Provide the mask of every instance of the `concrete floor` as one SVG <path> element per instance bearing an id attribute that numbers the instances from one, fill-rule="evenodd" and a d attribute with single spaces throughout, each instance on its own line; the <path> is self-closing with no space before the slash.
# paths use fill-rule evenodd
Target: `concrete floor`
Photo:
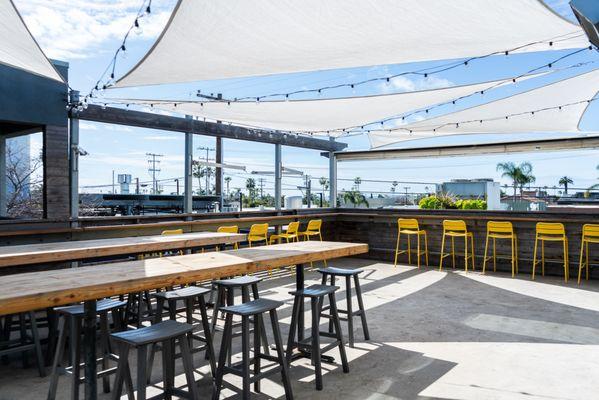
<path id="1" fill-rule="evenodd" d="M 356 347 L 347 349 L 351 372 L 344 375 L 339 364 L 324 364 L 324 391 L 318 392 L 314 390 L 313 372 L 308 360 L 298 360 L 292 364 L 291 375 L 295 399 L 597 399 L 599 395 L 599 281 L 584 282 L 579 288 L 574 281 L 568 284 L 556 277 L 539 277 L 534 283 L 524 274 L 515 280 L 503 273 L 482 274 L 455 270 L 439 271 L 427 268 L 419 269 L 359 259 L 345 259 L 330 263 L 337 266 L 365 268 L 361 280 L 371 337 L 370 341 L 364 342 L 358 318 L 355 323 Z M 45 399 L 49 378 L 38 378 L 35 368 L 21 369 L 17 358 L 9 365 L 0 365 L 0 400 Z M 261 284 L 261 296 L 286 301 L 278 313 L 285 340 L 290 320 L 291 298 L 287 293 L 294 288 L 294 276 L 281 273 Z M 202 398 L 211 396 L 210 380 L 203 354 L 196 354 L 194 360 Z M 285 398 L 277 375 L 262 384 L 262 394 L 252 394 L 255 399 Z M 69 383 L 66 378 L 60 378 L 58 399 L 68 399 Z M 221 398 L 240 398 L 233 390 L 224 389 Z M 315 282 L 320 276 L 314 272 L 306 272 L 307 284 Z M 345 308 L 345 290 L 338 292 L 339 307 Z M 154 369 L 154 380 L 159 386 L 161 371 L 158 363 Z M 185 382 L 178 363 L 177 385 L 184 386 Z M 227 380 L 238 385 L 240 381 L 229 376 Z M 148 394 L 159 393 L 153 387 Z M 336 351 L 331 353 L 339 361 Z"/>

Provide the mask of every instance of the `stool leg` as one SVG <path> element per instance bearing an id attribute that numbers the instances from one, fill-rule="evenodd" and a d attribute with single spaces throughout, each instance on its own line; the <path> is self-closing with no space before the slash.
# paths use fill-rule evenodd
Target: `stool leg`
<path id="1" fill-rule="evenodd" d="M 260 333 L 256 328 L 256 326 L 263 326 L 263 319 L 261 314 L 259 314 L 254 316 L 254 320 L 256 325 L 254 329 L 253 335 L 254 347 L 253 352 L 254 350 L 254 376 L 257 376 L 260 372 L 261 368 L 260 347 L 261 341 L 261 337 Z M 261 391 L 260 386 L 260 380 L 257 380 L 254 384 L 254 391 L 258 393 Z"/>
<path id="2" fill-rule="evenodd" d="M 317 390 L 322 390 L 323 388 L 322 376 L 320 342 L 319 313 L 318 299 L 314 297 L 311 300 L 311 312 L 312 316 L 311 339 L 311 355 L 312 363 L 315 368 L 315 382 Z"/>
<path id="3" fill-rule="evenodd" d="M 537 237 L 536 235 L 535 240 L 533 255 L 533 261 L 531 279 L 534 280 L 535 278 L 535 274 L 537 262 L 537 257 L 538 239 L 538 235 Z"/>
<path id="4" fill-rule="evenodd" d="M 36 357 L 37 365 L 40 377 L 45 377 L 46 373 L 44 359 L 42 352 L 41 344 L 40 339 L 36 318 L 34 312 L 28 312 L 30 324 Z"/>
<path id="5" fill-rule="evenodd" d="M 440 256 L 439 271 L 442 271 L 443 264 L 444 258 L 445 237 L 445 235 L 444 234 L 442 237 L 441 249 Z"/>
<path id="6" fill-rule="evenodd" d="M 333 322 L 330 318 L 329 320 L 328 329 L 329 333 L 333 333 L 334 325 L 333 327 Z M 331 275 L 331 286 L 335 286 L 335 275 Z"/>
<path id="7" fill-rule="evenodd" d="M 109 337 L 108 316 L 106 312 L 102 312 L 100 316 L 101 343 L 102 361 L 102 369 L 106 371 L 109 367 L 109 358 L 110 350 L 109 341 Z M 102 379 L 103 381 L 103 389 L 104 393 L 110 393 L 110 384 L 108 375 L 104 375 Z"/>
<path id="8" fill-rule="evenodd" d="M 70 318 L 71 323 L 70 336 L 71 357 L 72 367 L 72 387 L 71 400 L 77 400 L 79 397 L 80 373 L 80 354 L 81 318 L 74 316 Z"/>
<path id="9" fill-rule="evenodd" d="M 281 366 L 281 374 L 287 400 L 292 400 L 293 398 L 292 389 L 290 381 L 288 366 L 290 352 L 290 348 L 288 346 L 287 353 L 287 360 L 283 352 L 283 347 L 276 309 L 274 309 L 269 312 L 273 334 L 277 355 L 279 362 Z M 292 337 L 294 330 L 290 330 L 290 339 Z M 294 309 L 295 307 L 295 301 L 294 303 Z M 294 319 L 292 316 L 292 322 Z"/>
<path id="10" fill-rule="evenodd" d="M 496 271 L 496 240 L 497 239 L 493 238 L 493 267 L 495 273 Z"/>
<path id="11" fill-rule="evenodd" d="M 396 244 L 395 254 L 394 259 L 394 267 L 398 266 L 397 265 L 398 254 L 399 250 L 400 238 L 400 233 L 398 232 Z"/>
<path id="12" fill-rule="evenodd" d="M 335 294 L 331 293 L 329 296 L 329 300 L 332 305 L 331 308 L 331 316 L 334 320 L 336 333 L 339 344 L 339 348 L 342 365 L 343 370 L 344 374 L 349 372 L 349 366 L 343 342 L 343 337 L 341 329 L 341 325 L 338 312 L 336 305 Z"/>
<path id="13" fill-rule="evenodd" d="M 231 287 L 226 290 L 227 306 L 233 306 L 234 304 L 234 289 Z M 231 364 L 232 352 L 232 343 L 233 335 L 231 334 L 228 338 L 229 343 L 228 344 L 229 351 L 228 354 L 227 364 L 229 365 Z"/>
<path id="14" fill-rule="evenodd" d="M 421 266 L 421 245 L 420 234 L 417 233 L 416 235 L 417 239 L 417 255 L 416 253 L 417 259 L 417 266 L 419 270 Z"/>
<path id="15" fill-rule="evenodd" d="M 585 242 L 583 238 L 581 245 L 579 262 L 578 281 L 577 283 L 580 285 L 581 278 L 582 274 L 583 266 L 583 259 L 585 247 Z"/>
<path id="16" fill-rule="evenodd" d="M 354 342 L 353 319 L 352 299 L 351 290 L 351 277 L 346 275 L 346 290 L 347 312 L 348 331 L 349 339 L 349 345 L 352 349 L 354 346 Z"/>
<path id="17" fill-rule="evenodd" d="M 26 326 L 25 313 L 19 313 L 18 316 L 19 320 L 20 338 L 21 345 L 25 345 L 27 342 L 27 336 L 28 338 Z M 24 368 L 29 368 L 28 351 L 27 352 L 26 350 L 22 352 L 22 363 Z"/>
<path id="18" fill-rule="evenodd" d="M 59 371 L 58 373 L 59 366 L 63 361 L 64 350 L 66 343 L 67 317 L 63 316 L 61 319 L 62 323 L 60 323 L 57 346 L 54 352 L 54 360 L 52 368 L 51 375 L 50 383 L 48 393 L 47 400 L 54 400 L 56 397 L 57 385 L 59 377 Z"/>
<path id="19" fill-rule="evenodd" d="M 429 266 L 428 249 L 428 243 L 427 234 L 425 230 L 424 235 L 425 253 L 425 258 L 426 266 Z"/>
<path id="20" fill-rule="evenodd" d="M 143 345 L 138 347 L 137 362 L 137 400 L 146 400 L 146 393 L 147 367 L 148 345 Z M 163 354 L 165 350 L 163 347 Z"/>
<path id="21" fill-rule="evenodd" d="M 257 325 L 260 329 L 261 335 L 261 341 L 263 349 L 264 353 L 270 356 L 270 352 L 266 330 L 266 326 L 265 326 L 263 318 L 260 318 L 261 323 Z M 252 284 L 252 295 L 254 299 L 254 300 L 259 299 L 259 293 L 257 284 Z M 255 327 L 256 330 L 256 326 Z"/>
<path id="22" fill-rule="evenodd" d="M 151 384 L 151 379 L 154 361 L 155 354 L 158 349 L 158 345 L 155 343 L 153 343 L 150 348 L 150 353 L 148 362 L 147 373 L 147 378 L 146 380 L 147 384 Z M 161 322 L 164 309 L 164 298 L 158 296 L 156 307 L 156 313 L 154 317 L 154 324 Z"/>
<path id="23" fill-rule="evenodd" d="M 199 400 L 199 394 L 197 386 L 195 381 L 194 374 L 193 361 L 190 349 L 188 345 L 185 337 L 181 337 L 179 340 L 182 355 L 182 359 L 188 387 L 189 393 L 192 400 Z"/>
<path id="24" fill-rule="evenodd" d="M 213 338 L 211 332 L 210 326 L 207 315 L 207 308 L 206 303 L 203 296 L 201 294 L 198 298 L 201 317 L 201 321 L 206 341 L 206 356 L 209 361 L 211 369 L 212 376 L 214 377 L 216 372 L 216 363 L 214 351 Z"/>
<path id="25" fill-rule="evenodd" d="M 451 240 L 451 245 L 452 263 L 452 268 L 455 269 L 455 247 L 454 238 L 452 235 Z"/>
<path id="26" fill-rule="evenodd" d="M 172 391 L 174 384 L 174 346 L 173 344 L 174 340 L 166 340 L 162 342 L 162 354 L 163 384 L 164 400 L 172 400 Z M 180 344 L 188 338 L 182 337 L 180 343 Z M 182 358 L 183 356 L 183 348 L 182 351 Z"/>
<path id="27" fill-rule="evenodd" d="M 133 388 L 130 374 L 128 361 L 129 347 L 126 343 L 119 343 L 119 357 L 116 374 L 113 391 L 112 398 L 113 400 L 117 400 L 121 398 L 123 382 L 126 381 L 128 400 L 135 400 Z"/>
<path id="28" fill-rule="evenodd" d="M 365 310 L 363 303 L 361 288 L 358 275 L 354 275 L 354 282 L 358 303 L 362 325 L 364 333 L 365 340 L 370 340 L 369 332 L 367 323 L 366 319 Z"/>
<path id="29" fill-rule="evenodd" d="M 232 335 L 232 315 L 227 313 L 225 320 L 224 331 L 220 349 L 219 356 L 218 365 L 214 382 L 214 386 L 212 400 L 219 400 L 221 390 L 224 372 L 225 365 L 227 358 L 227 354 L 230 350 L 229 349 L 229 342 L 228 338 Z"/>
<path id="30" fill-rule="evenodd" d="M 290 364 L 294 347 L 295 347 L 295 332 L 296 332 L 299 315 L 299 305 L 302 300 L 301 300 L 300 296 L 295 296 L 292 309 L 291 320 L 288 339 L 286 351 L 286 363 Z M 278 324 L 278 319 L 276 323 Z M 272 313 L 271 318 L 272 320 Z"/>
<path id="31" fill-rule="evenodd" d="M 585 279 L 588 280 L 589 280 L 589 243 L 587 240 L 585 247 L 586 247 L 586 275 Z"/>
<path id="32" fill-rule="evenodd" d="M 541 240 L 541 250 L 542 268 L 542 275 L 544 278 L 545 274 L 545 251 L 544 240 Z"/>
<path id="33" fill-rule="evenodd" d="M 213 314 L 211 323 L 212 327 L 212 333 L 214 334 L 218 317 L 218 312 L 219 310 L 222 306 L 222 300 L 224 292 L 222 287 L 218 286 L 217 290 L 217 294 L 215 300 L 213 304 Z"/>
<path id="34" fill-rule="evenodd" d="M 249 331 L 249 316 L 242 316 L 242 382 L 242 400 L 250 400 L 250 354 Z M 260 328 L 255 327 L 256 330 Z"/>
<path id="35" fill-rule="evenodd" d="M 58 327 L 58 318 L 56 313 L 51 308 L 47 308 L 46 312 L 48 324 L 48 338 L 45 357 L 45 365 L 52 365 L 53 357 L 53 353 L 56 348 Z"/>
<path id="36" fill-rule="evenodd" d="M 489 235 L 487 234 L 485 242 L 485 247 L 483 261 L 482 273 L 485 274 L 486 272 L 486 266 L 488 258 L 488 249 L 489 239 Z"/>

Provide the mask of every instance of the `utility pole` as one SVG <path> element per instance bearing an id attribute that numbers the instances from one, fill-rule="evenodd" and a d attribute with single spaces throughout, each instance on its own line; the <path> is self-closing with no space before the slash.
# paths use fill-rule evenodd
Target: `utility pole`
<path id="1" fill-rule="evenodd" d="M 206 165 L 206 186 L 205 186 L 206 194 L 207 196 L 210 192 L 209 184 L 210 180 L 210 167 Z M 205 150 L 206 152 L 206 156 L 205 160 L 207 164 L 209 161 L 209 152 L 211 151 L 215 151 L 215 148 L 213 148 L 201 146 L 196 149 L 201 150 Z"/>
<path id="2" fill-rule="evenodd" d="M 310 208 L 311 206 L 311 176 L 307 175 L 305 176 L 305 180 L 306 196 L 307 208 Z"/>
<path id="3" fill-rule="evenodd" d="M 115 172 L 116 171 L 112 170 L 112 194 L 115 194 Z"/>
<path id="4" fill-rule="evenodd" d="M 404 186 L 403 189 L 404 187 L 405 193 L 405 204 L 408 205 L 408 191 L 411 187 Z"/>
<path id="5" fill-rule="evenodd" d="M 137 177 L 136 180 L 136 194 L 140 194 L 140 186 L 139 177 Z"/>
<path id="6" fill-rule="evenodd" d="M 262 200 L 263 197 L 264 180 L 264 179 L 265 178 L 259 178 L 260 192 L 260 196 Z"/>
<path id="7" fill-rule="evenodd" d="M 147 155 L 149 157 L 148 161 L 149 165 L 148 170 L 152 177 L 153 187 L 153 194 L 157 194 L 158 192 L 157 182 L 156 178 L 156 174 L 160 172 L 161 170 L 157 167 L 160 162 L 161 161 L 157 159 L 164 156 L 162 154 L 150 153 L 146 153 L 146 157 Z"/>

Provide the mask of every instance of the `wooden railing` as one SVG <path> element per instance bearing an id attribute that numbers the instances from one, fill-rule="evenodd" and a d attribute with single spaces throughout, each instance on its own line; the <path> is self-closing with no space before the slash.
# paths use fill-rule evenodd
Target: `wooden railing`
<path id="1" fill-rule="evenodd" d="M 476 261 L 478 269 L 482 266 L 487 220 L 512 221 L 519 237 L 520 269 L 524 274 L 530 271 L 534 241 L 535 223 L 541 221 L 564 222 L 569 240 L 571 275 L 576 275 L 579 254 L 582 225 L 586 223 L 599 223 L 599 213 L 589 210 L 529 212 L 462 210 L 380 210 L 341 208 L 334 208 L 277 211 L 261 211 L 234 213 L 157 215 L 111 217 L 79 218 L 75 227 L 71 226 L 73 221 L 17 221 L 0 223 L 0 244 L 16 244 L 131 236 L 158 234 L 164 229 L 181 228 L 187 232 L 207 230 L 216 230 L 217 226 L 235 224 L 245 229 L 254 223 L 267 222 L 272 226 L 279 227 L 293 221 L 306 222 L 310 219 L 323 218 L 323 236 L 328 240 L 369 243 L 370 248 L 369 257 L 392 262 L 396 239 L 396 220 L 401 217 L 418 219 L 422 228 L 429 232 L 430 266 L 437 266 L 441 241 L 442 219 L 463 219 L 474 234 Z M 546 258 L 558 258 L 562 255 L 559 248 L 548 243 L 546 250 Z M 498 255 L 509 255 L 508 243 L 497 241 Z M 551 274 L 562 274 L 559 264 L 547 263 L 547 272 Z M 508 261 L 498 259 L 498 269 L 510 269 Z M 461 242 L 456 242 L 461 251 Z M 400 261 L 405 262 L 404 256 Z"/>

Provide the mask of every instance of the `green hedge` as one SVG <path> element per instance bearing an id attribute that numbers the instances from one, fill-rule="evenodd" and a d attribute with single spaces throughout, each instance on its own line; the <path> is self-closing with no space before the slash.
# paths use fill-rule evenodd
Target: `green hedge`
<path id="1" fill-rule="evenodd" d="M 483 210 L 487 209 L 487 204 L 485 200 L 468 200 L 456 199 L 450 195 L 446 194 L 441 194 L 439 195 L 430 195 L 420 200 L 419 204 L 419 208 L 424 209 L 474 209 Z"/>

